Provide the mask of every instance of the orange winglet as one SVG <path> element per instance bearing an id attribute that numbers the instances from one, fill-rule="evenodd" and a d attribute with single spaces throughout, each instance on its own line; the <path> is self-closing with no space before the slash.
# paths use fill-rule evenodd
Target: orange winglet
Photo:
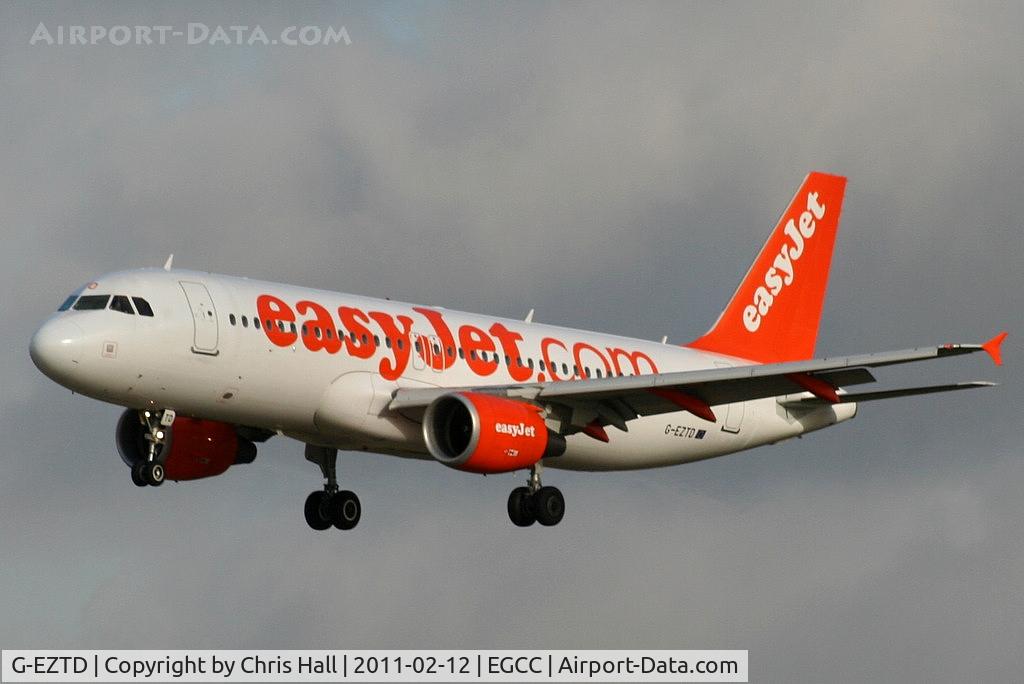
<path id="1" fill-rule="evenodd" d="M 582 432 L 588 436 L 594 439 L 605 443 L 609 443 L 609 437 L 605 429 L 595 421 L 583 427 Z"/>
<path id="2" fill-rule="evenodd" d="M 981 345 L 983 350 L 991 357 L 995 365 L 999 366 L 1003 365 L 1001 351 L 1001 345 L 1008 335 L 1008 332 L 1002 331 L 994 337 Z"/>
<path id="3" fill-rule="evenodd" d="M 839 403 L 840 400 L 834 387 L 825 381 L 805 373 L 795 373 L 793 374 L 787 374 L 786 378 L 803 389 L 823 400 L 833 404 Z"/>
<path id="4" fill-rule="evenodd" d="M 697 398 L 677 390 L 666 388 L 649 388 L 649 392 L 674 404 L 700 418 L 713 423 L 717 422 L 717 419 L 709 404 Z"/>

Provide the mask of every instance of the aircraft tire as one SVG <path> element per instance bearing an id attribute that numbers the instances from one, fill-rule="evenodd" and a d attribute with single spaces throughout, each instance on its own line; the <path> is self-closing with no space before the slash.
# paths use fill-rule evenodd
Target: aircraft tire
<path id="1" fill-rule="evenodd" d="M 147 484 L 154 487 L 162 485 L 164 481 L 165 474 L 164 465 L 154 462 L 150 462 L 144 464 L 141 470 L 142 475 Z"/>
<path id="2" fill-rule="evenodd" d="M 319 531 L 327 530 L 331 525 L 331 521 L 325 518 L 322 513 L 324 506 L 324 500 L 328 493 L 322 490 L 313 491 L 307 498 L 304 507 L 304 513 L 306 521 L 310 528 Z"/>
<path id="3" fill-rule="evenodd" d="M 562 493 L 556 487 L 546 486 L 538 490 L 533 497 L 534 508 L 537 520 L 542 526 L 555 526 L 562 520 L 565 510 L 565 502 Z"/>
<path id="4" fill-rule="evenodd" d="M 326 504 L 326 511 L 331 522 L 337 529 L 346 530 L 354 528 L 358 523 L 361 517 L 361 504 L 356 494 L 352 491 L 342 490 L 333 495 Z"/>
<path id="5" fill-rule="evenodd" d="M 519 487 L 511 491 L 508 500 L 508 514 L 511 521 L 516 527 L 527 527 L 532 525 L 536 520 L 533 508 L 530 492 L 527 487 Z"/>
<path id="6" fill-rule="evenodd" d="M 144 464 L 138 463 L 130 468 L 132 482 L 138 487 L 146 487 L 148 484 L 142 471 Z"/>

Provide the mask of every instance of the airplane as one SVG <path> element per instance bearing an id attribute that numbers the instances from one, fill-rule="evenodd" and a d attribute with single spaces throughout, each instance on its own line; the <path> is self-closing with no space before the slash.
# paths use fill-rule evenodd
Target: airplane
<path id="1" fill-rule="evenodd" d="M 806 177 L 726 307 L 709 331 L 688 344 L 676 345 L 541 324 L 492 316 L 174 268 L 172 255 L 164 266 L 109 273 L 75 291 L 30 339 L 30 356 L 42 373 L 73 392 L 124 407 L 115 431 L 117 449 L 138 487 L 215 476 L 256 458 L 257 445 L 278 434 L 303 442 L 305 458 L 320 467 L 324 486 L 308 495 L 304 508 L 306 523 L 315 530 L 354 528 L 362 517 L 359 497 L 338 485 L 337 451 L 361 451 L 435 461 L 457 470 L 484 475 L 528 470 L 526 483 L 509 493 L 506 512 L 514 526 L 556 525 L 564 518 L 565 500 L 558 487 L 542 485 L 543 468 L 589 471 L 631 470 L 683 464 L 779 442 L 853 419 L 861 402 L 995 385 L 979 381 L 857 393 L 846 389 L 875 381 L 874 368 L 985 351 L 998 366 L 1006 331 L 981 344 L 951 344 L 861 355 L 813 358 L 846 184 L 844 177 L 814 171 Z"/>

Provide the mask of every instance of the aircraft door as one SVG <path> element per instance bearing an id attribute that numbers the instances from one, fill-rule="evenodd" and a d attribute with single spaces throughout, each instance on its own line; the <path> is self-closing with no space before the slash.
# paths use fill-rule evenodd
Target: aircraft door
<path id="1" fill-rule="evenodd" d="M 420 371 L 425 370 L 429 363 L 429 351 L 427 350 L 428 340 L 427 336 L 413 331 L 410 337 L 410 342 L 414 348 L 411 351 L 412 365 L 414 370 Z"/>
<path id="2" fill-rule="evenodd" d="M 208 290 L 204 284 L 196 282 L 184 281 L 179 281 L 191 310 L 194 326 L 194 340 L 191 349 L 196 354 L 218 355 L 218 348 L 219 332 L 216 310 Z"/>
<path id="3" fill-rule="evenodd" d="M 438 336 L 434 335 L 430 335 L 428 340 L 429 348 L 430 360 L 429 364 L 434 372 L 441 373 L 443 370 L 445 362 L 445 351 Z"/>

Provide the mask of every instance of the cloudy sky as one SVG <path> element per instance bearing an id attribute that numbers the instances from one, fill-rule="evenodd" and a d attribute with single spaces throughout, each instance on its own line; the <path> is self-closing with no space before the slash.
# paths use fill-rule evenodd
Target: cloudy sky
<path id="1" fill-rule="evenodd" d="M 173 5 L 5 4 L 0 11 L 0 272 L 5 294 L 0 339 L 0 645 L 6 648 L 339 648 L 749 648 L 752 681 L 996 681 L 1020 677 L 1024 620 L 1024 466 L 1018 437 L 1024 393 L 1020 292 L 1024 289 L 1024 67 L 1020 5 L 695 3 L 648 4 L 458 3 Z M 73 288 L 108 270 L 158 265 L 173 251 L 177 265 L 517 317 L 534 307 L 541 321 L 684 343 L 712 323 L 803 176 L 813 168 L 850 177 L 818 353 L 866 352 L 953 341 L 979 341 L 1008 328 L 1004 369 L 973 357 L 879 373 L 889 385 L 992 378 L 999 389 L 865 405 L 855 421 L 805 439 L 693 465 L 629 474 L 547 473 L 566 494 L 569 513 L 558 528 L 515 530 L 503 512 L 515 476 L 480 478 L 432 465 L 369 455 L 342 455 L 341 477 L 364 501 L 364 519 L 354 533 L 314 534 L 302 521 L 302 500 L 321 480 L 296 443 L 272 439 L 254 464 L 205 481 L 137 490 L 113 448 L 117 408 L 72 395 L 37 372 L 26 353 L 30 334 Z M 86 46 L 29 45 L 40 21 L 55 35 L 59 25 L 260 25 L 271 37 L 291 25 L 344 26 L 352 44 L 311 47 L 214 45 Z"/>

